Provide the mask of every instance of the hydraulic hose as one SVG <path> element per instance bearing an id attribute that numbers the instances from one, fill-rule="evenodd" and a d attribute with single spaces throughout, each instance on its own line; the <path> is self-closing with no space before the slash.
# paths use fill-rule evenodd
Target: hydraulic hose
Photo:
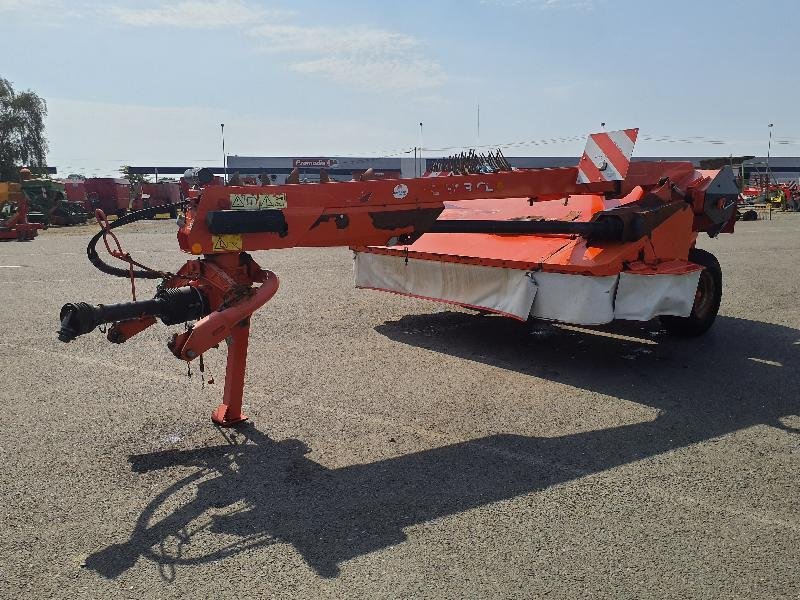
<path id="1" fill-rule="evenodd" d="M 163 278 L 164 274 L 158 271 L 136 269 L 132 271 L 126 268 L 121 268 L 110 265 L 102 260 L 96 251 L 96 245 L 106 231 L 142 220 L 151 219 L 157 214 L 165 209 L 178 208 L 184 208 L 190 200 L 184 200 L 178 203 L 151 207 L 130 213 L 110 223 L 107 229 L 102 229 L 91 238 L 87 246 L 87 256 L 90 263 L 102 272 L 110 275 L 124 278 L 157 279 Z"/>

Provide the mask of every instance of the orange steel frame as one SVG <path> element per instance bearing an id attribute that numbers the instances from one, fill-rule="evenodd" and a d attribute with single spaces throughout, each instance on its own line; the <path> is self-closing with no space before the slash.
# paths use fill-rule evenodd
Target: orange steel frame
<path id="1" fill-rule="evenodd" d="M 560 194 L 558 201 L 539 200 L 534 207 L 527 198 L 514 198 L 500 204 L 487 200 L 463 201 L 447 206 L 440 219 L 456 221 L 482 213 L 506 220 L 526 219 L 588 221 L 603 211 L 640 202 L 646 194 L 659 198 L 666 205 L 675 200 L 678 207 L 675 213 L 640 239 L 626 243 L 588 240 L 576 235 L 549 235 L 543 236 L 458 233 L 427 233 L 412 244 L 401 247 L 361 246 L 353 249 L 362 252 L 495 267 L 600 276 L 617 274 L 624 268 L 645 272 L 675 273 L 680 270 L 675 261 L 687 261 L 689 251 L 695 244 L 698 232 L 706 229 L 710 223 L 703 213 L 706 190 L 719 171 L 697 171 L 690 163 L 648 163 L 632 164 L 630 173 L 620 188 L 620 195 L 584 194 Z M 733 226 L 732 220 L 722 231 L 730 232 Z M 673 198 L 676 186 L 680 191 L 677 198 Z M 666 177 L 666 182 L 659 186 L 658 182 Z"/>
<path id="2" fill-rule="evenodd" d="M 271 233 L 256 233 L 242 234 L 242 251 L 299 247 L 355 246 L 385 243 L 389 238 L 414 233 L 414 225 L 392 228 L 390 233 L 374 224 L 369 215 L 376 212 L 443 211 L 445 201 L 531 197 L 537 200 L 555 199 L 579 191 L 614 192 L 616 183 L 576 184 L 577 168 L 557 168 L 447 177 L 280 185 L 276 186 L 210 186 L 203 189 L 201 202 L 192 207 L 178 233 L 179 244 L 183 251 L 197 255 L 216 252 L 206 220 L 209 212 L 231 209 L 231 196 L 238 194 L 252 196 L 265 195 L 286 196 L 287 206 L 282 210 L 288 225 L 287 234 L 282 236 Z M 322 218 L 346 214 L 349 222 L 347 228 L 337 228 L 332 218 L 313 227 Z M 395 196 L 397 186 L 405 186 L 402 199 Z"/>
<path id="3" fill-rule="evenodd" d="M 635 195 L 653 187 L 665 174 L 691 194 L 694 189 L 698 194 L 698 206 L 702 205 L 702 185 L 710 181 L 686 162 L 638 167 L 625 182 L 576 184 L 577 168 L 529 170 L 429 178 L 257 186 L 208 186 L 193 194 L 178 232 L 180 249 L 196 256 L 161 284 L 167 288 L 190 286 L 201 292 L 208 302 L 208 314 L 168 343 L 173 355 L 189 363 L 225 340 L 228 350 L 223 401 L 212 414 L 213 422 L 226 427 L 247 419 L 241 410 L 251 315 L 276 293 L 279 280 L 274 273 L 261 269 L 249 255 L 249 251 L 305 246 L 344 246 L 359 247 L 383 245 L 406 236 L 423 234 L 445 207 L 445 202 L 485 199 L 516 198 L 533 202 L 560 199 L 578 193 L 589 203 L 626 194 L 641 186 Z M 686 205 L 655 232 L 649 245 L 605 244 L 624 260 L 638 257 L 643 251 L 657 257 L 685 259 L 698 231 L 703 225 L 697 206 Z M 284 231 L 219 234 L 212 232 L 208 222 L 212 212 L 256 214 L 264 212 L 232 211 L 232 199 L 246 196 L 256 203 L 265 198 L 286 204 L 278 210 L 287 224 Z M 143 315 L 138 319 L 116 322 L 107 333 L 110 341 L 123 342 L 156 322 L 152 316 Z M 563 257 L 564 267 L 574 263 L 577 271 L 592 269 L 573 255 Z M 581 252 L 594 252 L 584 241 Z M 531 236 L 539 240 L 549 236 Z"/>

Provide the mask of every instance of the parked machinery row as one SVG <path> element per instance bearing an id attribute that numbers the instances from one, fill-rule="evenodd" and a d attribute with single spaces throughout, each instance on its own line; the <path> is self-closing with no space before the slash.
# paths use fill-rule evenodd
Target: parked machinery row
<path id="1" fill-rule="evenodd" d="M 141 209 L 159 206 L 167 206 L 164 212 L 168 212 L 172 218 L 178 215 L 175 206 L 181 201 L 181 192 L 180 185 L 176 182 L 145 183 L 132 186 L 128 179 L 120 178 L 88 178 L 81 180 L 77 179 L 65 181 L 67 196 L 71 201 L 81 203 L 90 214 L 94 214 L 95 209 L 100 209 L 107 215 L 123 216 L 130 210 L 136 211 Z"/>

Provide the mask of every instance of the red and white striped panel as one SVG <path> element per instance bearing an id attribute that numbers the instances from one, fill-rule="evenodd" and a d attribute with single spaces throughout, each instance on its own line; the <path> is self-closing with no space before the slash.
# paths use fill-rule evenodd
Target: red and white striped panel
<path id="1" fill-rule="evenodd" d="M 578 177 L 576 181 L 580 184 L 624 180 L 627 173 L 638 132 L 638 128 L 591 134 L 587 140 L 587 144 L 578 166 Z"/>

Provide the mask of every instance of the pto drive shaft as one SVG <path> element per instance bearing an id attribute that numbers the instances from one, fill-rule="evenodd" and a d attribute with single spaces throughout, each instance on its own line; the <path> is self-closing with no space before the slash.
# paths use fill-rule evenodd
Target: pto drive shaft
<path id="1" fill-rule="evenodd" d="M 88 333 L 103 324 L 149 317 L 159 317 L 165 325 L 172 325 L 201 318 L 210 312 L 204 294 L 194 287 L 187 286 L 178 288 L 166 288 L 159 290 L 154 299 L 117 304 L 92 306 L 84 302 L 64 304 L 60 313 L 61 328 L 58 333 L 59 339 L 64 342 L 70 342 L 78 336 Z"/>

